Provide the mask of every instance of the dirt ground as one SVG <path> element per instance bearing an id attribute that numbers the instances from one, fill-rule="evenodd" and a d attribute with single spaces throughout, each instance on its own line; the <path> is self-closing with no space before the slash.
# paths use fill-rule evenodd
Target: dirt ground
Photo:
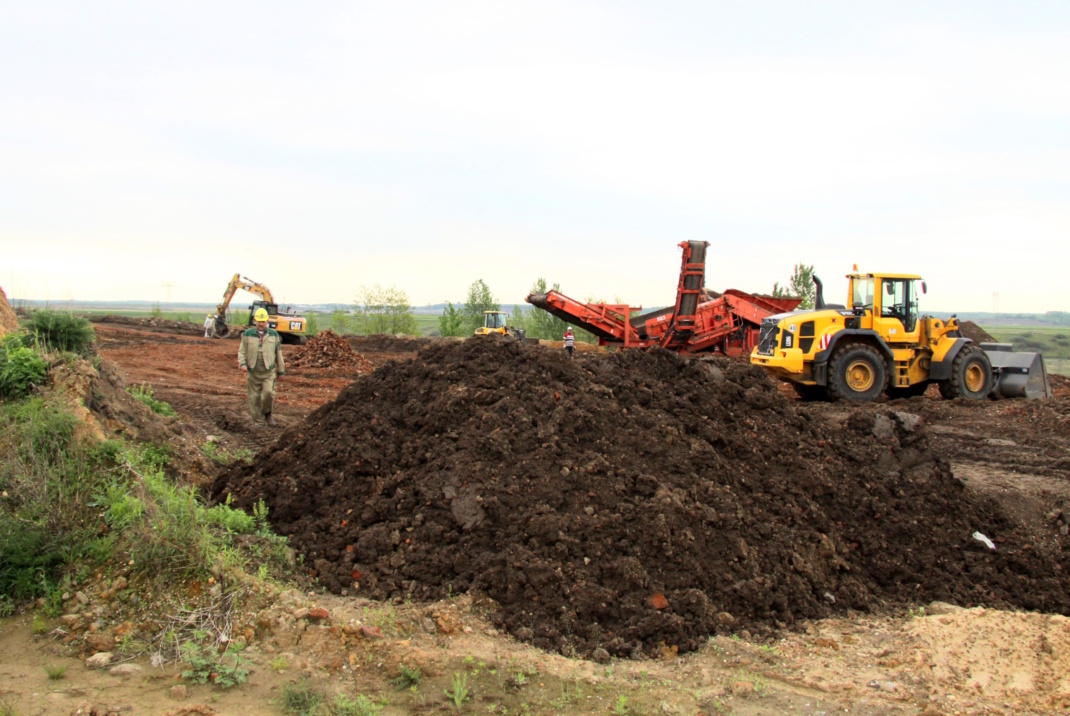
<path id="1" fill-rule="evenodd" d="M 314 567 L 327 591 L 300 598 L 330 611 L 329 623 L 306 624 L 280 613 L 277 630 L 254 646 L 251 683 L 232 692 L 193 686 L 182 700 L 171 697 L 176 673 L 168 667 L 122 676 L 87 669 L 44 635 L 32 636 L 28 616 L 0 622 L 0 700 L 22 713 L 72 713 L 88 702 L 122 706 L 129 713 L 277 712 L 280 689 L 302 674 L 331 688 L 377 695 L 390 713 L 453 711 L 442 695 L 458 670 L 472 677 L 473 697 L 462 709 L 475 713 L 734 713 L 981 714 L 1058 713 L 1070 708 L 1070 630 L 1065 549 L 1070 518 L 1070 385 L 1055 376 L 1056 399 L 1041 401 L 946 402 L 933 395 L 860 407 L 796 401 L 789 390 L 766 387 L 743 366 L 714 363 L 724 380 L 711 389 L 667 389 L 676 380 L 699 380 L 672 357 L 647 358 L 584 353 L 570 366 L 551 348 L 525 345 L 511 367 L 522 399 L 492 411 L 506 387 L 503 354 L 490 355 L 496 370 L 467 374 L 463 365 L 486 363 L 485 344 L 382 337 L 347 340 L 375 368 L 295 367 L 278 383 L 280 428 L 255 428 L 249 418 L 233 340 L 204 340 L 195 329 L 130 322 L 95 323 L 101 358 L 114 362 L 126 385 L 144 384 L 177 409 L 179 431 L 195 446 L 213 438 L 225 451 L 256 453 L 251 466 L 202 474 L 251 497 L 286 474 L 320 481 L 320 493 L 361 520 L 365 541 L 309 498 L 310 523 L 294 515 L 275 524 L 299 547 L 322 550 Z M 484 571 L 462 563 L 478 551 L 479 522 L 508 522 L 528 494 L 545 506 L 522 529 L 530 541 L 516 544 L 507 529 L 495 533 L 503 567 Z M 694 522 L 698 501 L 686 485 L 697 465 L 718 473 L 737 495 L 736 502 L 701 499 L 720 514 Z M 485 437 L 481 464 L 451 462 L 446 441 L 462 441 L 469 431 Z M 398 501 L 419 477 L 447 499 L 416 512 Z M 431 546 L 410 570 L 394 548 L 391 532 L 419 536 Z M 398 692 L 389 685 L 400 664 L 422 664 L 427 683 L 416 692 Z M 566 576 L 545 569 L 561 534 L 576 533 L 588 541 L 558 557 Z M 436 583 L 435 547 L 473 598 Z M 701 402 L 708 422 L 702 435 L 686 435 L 684 412 Z M 540 583 L 561 593 L 548 609 L 530 608 L 526 623 L 519 605 L 542 594 Z M 980 520 L 993 526 L 994 552 L 961 531 Z M 647 439 L 628 434 L 621 406 L 646 420 Z M 596 488 L 607 475 L 641 494 L 600 494 Z M 490 490 L 494 474 L 526 479 L 522 490 Z M 605 562 L 622 541 L 651 557 Z M 821 513 L 832 544 L 823 546 L 806 518 Z M 607 421 L 618 433 L 585 456 L 581 444 L 602 435 Z M 535 440 L 525 462 L 505 457 L 518 440 Z M 70 664 L 62 681 L 50 681 L 41 667 L 48 662 Z M 901 476 L 890 488 L 876 477 L 865 482 L 866 466 Z M 799 466 L 827 465 L 820 480 L 798 477 Z M 578 567 L 587 555 L 602 556 L 603 575 Z M 740 496 L 747 471 L 769 473 Z M 848 481 L 858 516 L 837 496 Z M 666 515 L 692 533 L 662 532 Z M 287 456 L 296 444 L 306 450 L 303 468 Z M 605 593 L 612 576 L 636 587 Z M 710 610 L 696 591 L 731 607 Z M 571 420 L 553 421 L 563 399 Z M 423 400 L 400 400 L 403 384 Z M 444 410 L 453 428 L 431 423 Z M 591 462 L 616 450 L 621 461 Z M 798 540 L 794 554 L 774 547 Z M 637 370 L 644 380 L 622 386 Z M 563 445 L 570 459 L 553 459 Z"/>

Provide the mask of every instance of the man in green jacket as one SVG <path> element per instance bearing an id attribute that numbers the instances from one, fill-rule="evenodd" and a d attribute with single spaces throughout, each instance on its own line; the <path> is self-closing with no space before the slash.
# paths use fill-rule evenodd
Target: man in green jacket
<path id="1" fill-rule="evenodd" d="M 277 423 L 273 415 L 273 403 L 275 395 L 275 379 L 285 374 L 281 337 L 275 330 L 268 327 L 268 315 L 265 309 L 259 307 L 254 314 L 255 325 L 244 331 L 241 337 L 238 354 L 239 369 L 247 375 L 247 384 L 249 405 L 255 426 L 262 417 L 269 426 L 275 427 Z"/>

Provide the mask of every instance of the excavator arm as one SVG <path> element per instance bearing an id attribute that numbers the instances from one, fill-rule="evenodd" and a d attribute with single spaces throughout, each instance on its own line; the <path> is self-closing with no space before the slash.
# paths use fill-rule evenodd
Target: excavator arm
<path id="1" fill-rule="evenodd" d="M 215 334 L 220 337 L 227 336 L 229 329 L 226 320 L 226 312 L 236 292 L 240 289 L 258 296 L 262 302 L 269 304 L 275 304 L 271 291 L 264 285 L 235 273 L 226 288 L 221 302 L 217 307 L 215 318 Z"/>

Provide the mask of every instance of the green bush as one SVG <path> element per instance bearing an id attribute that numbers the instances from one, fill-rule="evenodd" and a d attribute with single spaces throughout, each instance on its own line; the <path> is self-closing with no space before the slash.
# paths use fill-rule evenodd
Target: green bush
<path id="1" fill-rule="evenodd" d="M 95 333 L 92 326 L 88 320 L 68 312 L 59 312 L 45 309 L 33 312 L 24 324 L 30 334 L 36 336 L 38 342 L 50 350 L 78 353 L 84 355 L 88 353 L 95 339 Z"/>
<path id="2" fill-rule="evenodd" d="M 18 397 L 27 395 L 35 388 L 43 384 L 47 375 L 48 363 L 31 348 L 8 342 L 0 352 L 0 395 L 11 397 Z"/>

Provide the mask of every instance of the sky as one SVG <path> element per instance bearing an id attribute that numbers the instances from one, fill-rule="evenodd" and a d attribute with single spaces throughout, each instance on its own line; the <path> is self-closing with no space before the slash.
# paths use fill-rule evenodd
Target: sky
<path id="1" fill-rule="evenodd" d="M 482 278 L 501 303 L 520 302 L 540 277 L 570 296 L 651 307 L 673 303 L 680 266 L 680 241 L 709 241 L 706 285 L 764 293 L 788 279 L 796 262 L 815 266 L 829 300 L 846 301 L 845 275 L 853 269 L 923 274 L 928 283 L 922 310 L 1028 312 L 1070 309 L 1065 267 L 1070 249 L 1070 3 L 1059 1 L 675 1 L 457 0 L 452 2 L 98 1 L 0 0 L 0 284 L 12 299 L 216 302 L 234 272 L 266 284 L 283 303 L 351 303 L 364 286 L 398 287 L 417 305 L 464 300 L 471 283 Z"/>

